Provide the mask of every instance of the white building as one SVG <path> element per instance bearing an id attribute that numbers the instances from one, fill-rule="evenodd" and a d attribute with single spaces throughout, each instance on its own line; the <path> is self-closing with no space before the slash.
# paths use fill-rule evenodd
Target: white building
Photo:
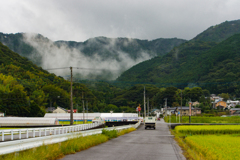
<path id="1" fill-rule="evenodd" d="M 91 120 L 95 118 L 96 117 L 101 117 L 102 119 L 109 118 L 123 118 L 121 117 L 130 118 L 137 118 L 138 116 L 138 114 L 136 113 L 83 113 L 85 114 L 81 113 L 73 113 L 73 119 L 86 119 Z M 70 113 L 46 113 L 44 117 L 47 118 L 56 118 L 60 120 L 69 120 L 70 118 Z"/>
<path id="2" fill-rule="evenodd" d="M 4 113 L 0 112 L 0 117 L 4 117 Z"/>
<path id="3" fill-rule="evenodd" d="M 68 113 L 68 111 L 67 110 L 63 108 L 58 106 L 57 109 L 53 110 L 53 113 Z"/>

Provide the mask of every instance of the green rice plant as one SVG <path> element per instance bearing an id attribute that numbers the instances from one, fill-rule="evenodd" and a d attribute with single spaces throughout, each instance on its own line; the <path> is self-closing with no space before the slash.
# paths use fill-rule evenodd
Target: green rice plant
<path id="1" fill-rule="evenodd" d="M 185 138 L 185 141 L 191 150 L 194 150 L 200 157 L 204 157 L 200 159 L 211 160 L 228 160 L 226 159 L 236 160 L 240 159 L 239 149 L 240 141 L 239 134 L 238 136 L 228 135 L 223 135 L 219 136 L 215 135 L 200 135 L 196 136 L 189 136 Z"/>
<path id="2" fill-rule="evenodd" d="M 215 134 L 240 134 L 240 125 L 187 125 L 183 126 L 176 126 L 175 128 L 175 132 L 178 134 L 183 134 L 198 135 Z"/>
<path id="3" fill-rule="evenodd" d="M 213 117 L 201 116 L 202 117 L 198 116 L 191 116 L 191 123 L 240 123 L 240 116 L 223 117 L 216 117 L 218 116 Z M 175 115 L 171 116 L 171 123 L 179 123 L 179 116 L 177 116 L 177 119 Z M 182 123 L 189 123 L 189 116 L 183 116 L 182 119 Z M 164 117 L 165 122 L 169 123 L 170 121 L 170 120 L 169 116 L 165 116 L 167 117 Z"/>

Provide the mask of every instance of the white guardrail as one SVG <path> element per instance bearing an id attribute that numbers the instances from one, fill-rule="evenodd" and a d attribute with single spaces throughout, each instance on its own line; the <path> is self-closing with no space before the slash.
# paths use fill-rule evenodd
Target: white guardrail
<path id="1" fill-rule="evenodd" d="M 103 124 L 104 123 L 100 122 L 98 123 L 93 123 L 77 125 L 67 126 L 57 127 L 39 128 L 32 128 L 20 129 L 0 130 L 1 139 L 0 141 L 5 141 L 5 136 L 7 135 L 11 135 L 11 139 L 8 140 L 14 140 L 14 135 L 19 135 L 17 139 L 22 139 L 22 134 L 25 134 L 25 138 L 30 138 L 29 135 L 31 132 L 32 134 L 31 138 L 34 138 L 38 136 L 38 137 L 52 135 L 68 133 L 73 132 L 80 131 L 88 129 L 94 128 Z M 42 134 L 43 132 L 43 136 Z"/>
<path id="2" fill-rule="evenodd" d="M 96 129 L 84 131 L 81 130 L 93 128 L 97 126 L 103 124 L 101 123 L 92 123 L 91 125 L 89 124 L 78 125 L 63 127 L 40 128 L 25 129 L 21 129 L 20 133 L 19 135 L 20 139 L 18 140 L 3 142 L 0 143 L 0 155 L 2 155 L 21 151 L 45 145 L 57 143 L 65 141 L 69 139 L 76 138 L 82 136 L 87 136 L 96 134 L 100 134 L 102 133 L 102 129 Z M 129 125 L 113 127 L 105 128 L 103 129 L 112 130 L 121 130 L 131 128 L 131 127 L 138 128 L 141 123 L 140 120 L 139 122 L 133 125 Z M 38 132 L 40 136 L 38 137 L 33 138 L 21 139 L 21 134 L 21 133 L 26 132 L 26 135 L 27 134 L 32 131 L 33 135 L 34 133 Z M 51 134 L 47 136 L 41 137 L 41 131 L 43 131 L 44 130 L 45 136 L 47 131 L 55 133 L 52 136 Z M 2 136 L 9 132 L 8 130 L 4 130 L 0 132 L 2 132 Z M 11 129 L 10 133 L 12 138 L 14 133 Z"/>

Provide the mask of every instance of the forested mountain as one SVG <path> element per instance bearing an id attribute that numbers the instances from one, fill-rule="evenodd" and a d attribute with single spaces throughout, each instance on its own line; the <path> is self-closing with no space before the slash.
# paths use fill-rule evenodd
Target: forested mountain
<path id="1" fill-rule="evenodd" d="M 240 56 L 240 34 L 237 34 L 220 43 L 211 42 L 195 41 L 190 41 L 183 44 L 175 48 L 165 56 L 161 57 L 154 58 L 145 62 L 138 64 L 122 74 L 122 76 L 118 78 L 118 81 L 136 81 L 140 83 L 144 83 L 151 82 L 160 86 L 171 85 L 183 88 L 191 84 L 198 86 L 204 87 L 212 92 L 217 93 L 234 93 L 239 96 L 240 92 L 239 91 L 240 87 L 238 83 L 240 80 L 238 77 L 240 76 L 238 71 Z M 237 81 L 236 83 L 232 84 L 233 81 Z M 231 82 L 231 85 L 227 84 Z"/>
<path id="2" fill-rule="evenodd" d="M 229 93 L 238 92 L 236 88 L 235 89 L 227 87 L 220 87 L 219 83 L 223 83 L 235 81 L 237 80 L 235 76 L 238 74 L 234 68 L 228 67 L 228 70 L 225 65 L 227 61 L 231 62 L 239 57 L 236 50 L 238 47 L 239 35 L 233 35 L 240 32 L 239 27 L 234 27 L 240 25 L 240 20 L 223 23 L 214 27 L 211 27 L 193 39 L 178 46 L 173 49 L 167 54 L 161 57 L 156 57 L 152 59 L 142 62 L 134 66 L 122 74 L 117 80 L 119 83 L 123 82 L 124 84 L 133 82 L 140 83 L 145 83 L 156 84 L 160 86 L 175 86 L 183 88 L 189 85 L 196 86 L 203 86 L 197 83 L 201 82 L 202 83 L 215 82 L 219 84 L 217 85 L 204 85 L 212 92 L 220 93 L 224 91 Z M 214 56 L 221 55 L 222 58 L 214 59 L 209 60 L 209 57 Z M 220 74 L 220 69 L 215 67 L 222 65 L 223 69 L 221 69 L 221 77 Z M 228 78 L 227 74 L 234 74 L 233 78 Z M 230 56 L 235 52 L 236 56 Z M 224 42 L 218 42 L 222 40 Z M 238 64 L 235 61 L 234 64 Z M 233 36 L 229 38 L 232 34 Z M 222 73 L 223 71 L 225 75 Z"/>
<path id="3" fill-rule="evenodd" d="M 209 27 L 208 29 L 196 36 L 193 40 L 199 41 L 214 42 L 220 42 L 232 36 L 232 35 L 240 33 L 240 20 L 235 20 L 233 21 L 226 21 L 220 24 L 213 26 Z"/>
<path id="4" fill-rule="evenodd" d="M 0 42 L 0 103 L 0 111 L 12 116 L 43 116 L 45 112 L 45 107 L 54 106 L 60 106 L 66 108 L 70 108 L 70 93 L 69 95 L 70 87 L 70 83 L 62 78 L 50 73 L 37 66 L 27 59 L 12 51 L 6 46 L 5 46 Z M 90 98 L 89 107 L 91 108 L 97 102 L 95 97 L 90 90 L 86 88 L 86 86 L 79 83 L 73 83 L 73 92 L 76 97 L 74 100 L 74 104 L 80 103 L 81 100 L 80 95 L 84 94 L 85 98 Z"/>
<path id="5" fill-rule="evenodd" d="M 81 68 L 103 69 L 104 72 L 95 71 L 93 70 L 74 72 L 75 76 L 82 79 L 114 79 L 127 69 L 138 63 L 152 58 L 156 56 L 161 56 L 169 52 L 174 47 L 186 42 L 185 40 L 175 38 L 167 39 L 160 38 L 152 41 L 135 39 L 125 38 L 116 38 L 98 37 L 89 39 L 85 42 L 65 41 L 58 41 L 54 42 L 39 34 L 18 33 L 16 34 L 6 34 L 0 33 L 0 40 L 3 44 L 8 46 L 12 50 L 27 58 L 42 68 L 56 68 L 70 66 L 75 66 Z M 69 75 L 68 73 L 64 72 L 59 73 L 53 70 L 55 74 L 63 76 Z"/>

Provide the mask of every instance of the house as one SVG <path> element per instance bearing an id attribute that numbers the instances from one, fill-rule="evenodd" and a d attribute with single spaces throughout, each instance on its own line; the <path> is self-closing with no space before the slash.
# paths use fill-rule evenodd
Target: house
<path id="1" fill-rule="evenodd" d="M 236 115 L 240 114 L 240 108 L 231 108 L 230 111 L 231 116 L 232 115 Z"/>
<path id="2" fill-rule="evenodd" d="M 149 113 L 152 114 L 153 114 L 157 116 L 158 118 L 161 113 L 162 113 L 160 109 L 152 109 L 153 110 Z"/>
<path id="3" fill-rule="evenodd" d="M 187 116 L 189 115 L 189 107 L 183 106 L 184 107 L 179 106 L 177 107 L 175 107 L 167 108 L 167 115 L 179 113 L 177 112 L 180 111 L 180 112 L 184 117 L 184 115 Z M 201 109 L 196 107 L 192 107 L 191 110 L 191 115 L 201 114 Z M 164 113 L 165 115 L 165 108 L 162 108 Z"/>
<path id="4" fill-rule="evenodd" d="M 183 106 L 184 107 L 179 106 L 177 107 L 176 108 L 177 113 L 179 110 L 182 116 L 183 115 L 184 117 L 184 115 L 187 116 L 189 115 L 189 107 Z M 191 115 L 201 114 L 201 109 L 196 107 L 191 107 Z"/>
<path id="5" fill-rule="evenodd" d="M 224 109 L 227 107 L 227 103 L 224 101 L 217 101 L 215 104 L 215 108 L 218 108 L 216 107 Z"/>
<path id="6" fill-rule="evenodd" d="M 215 95 L 216 94 L 212 94 L 210 98 L 211 100 L 212 101 L 217 102 L 218 101 L 222 101 L 224 99 L 220 97 Z"/>
<path id="7" fill-rule="evenodd" d="M 4 117 L 4 113 L 0 112 L 0 117 Z"/>
<path id="8" fill-rule="evenodd" d="M 233 108 L 235 108 L 235 106 L 240 104 L 240 102 L 238 101 L 227 100 L 227 103 L 226 101 L 228 109 Z"/>
<path id="9" fill-rule="evenodd" d="M 78 113 L 77 110 L 78 109 L 73 109 L 73 113 Z M 69 114 L 71 111 L 71 110 L 67 110 Z"/>
<path id="10" fill-rule="evenodd" d="M 49 113 L 53 113 L 53 111 L 57 108 L 53 107 L 48 107 L 47 109 L 46 107 L 46 112 Z"/>
<path id="11" fill-rule="evenodd" d="M 199 106 L 200 104 L 197 100 L 195 103 L 194 101 L 192 105 L 195 106 Z"/>
<path id="12" fill-rule="evenodd" d="M 174 114 L 174 109 L 175 111 L 176 107 L 169 107 L 165 108 L 161 108 L 161 111 L 163 115 L 168 114 L 166 115 Z M 167 109 L 167 110 L 166 111 L 166 109 Z"/>
<path id="13" fill-rule="evenodd" d="M 67 110 L 63 108 L 58 106 L 57 109 L 53 110 L 53 113 L 68 113 L 68 111 Z"/>

